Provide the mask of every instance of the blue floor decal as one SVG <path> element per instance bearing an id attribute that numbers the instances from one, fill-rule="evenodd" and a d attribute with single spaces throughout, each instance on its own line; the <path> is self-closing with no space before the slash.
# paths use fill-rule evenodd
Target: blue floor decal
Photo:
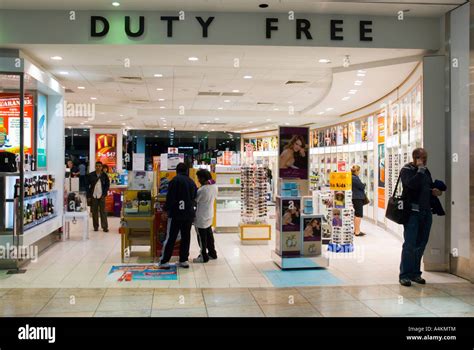
<path id="1" fill-rule="evenodd" d="M 314 286 L 337 285 L 343 284 L 343 282 L 328 271 L 323 269 L 317 270 L 304 270 L 262 271 L 275 287 L 285 287 L 308 286 Z"/>

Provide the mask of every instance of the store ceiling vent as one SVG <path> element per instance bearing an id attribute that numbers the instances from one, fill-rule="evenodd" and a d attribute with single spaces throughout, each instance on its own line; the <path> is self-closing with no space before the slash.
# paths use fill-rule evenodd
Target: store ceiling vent
<path id="1" fill-rule="evenodd" d="M 209 92 L 199 91 L 198 94 L 198 96 L 220 96 L 221 93 L 219 92 Z"/>
<path id="2" fill-rule="evenodd" d="M 242 92 L 224 92 L 223 91 L 222 96 L 242 96 L 245 94 Z"/>
<path id="3" fill-rule="evenodd" d="M 296 81 L 296 80 L 294 81 L 290 80 L 286 82 L 285 85 L 298 84 L 305 84 L 310 82 L 307 81 Z"/>
<path id="4" fill-rule="evenodd" d="M 144 99 L 138 99 L 134 100 L 129 100 L 129 103 L 132 104 L 146 104 L 150 103 L 150 100 Z"/>
<path id="5" fill-rule="evenodd" d="M 142 83 L 143 81 L 142 77 L 138 76 L 120 76 L 117 80 L 117 82 L 125 83 L 129 83 L 134 84 Z"/>

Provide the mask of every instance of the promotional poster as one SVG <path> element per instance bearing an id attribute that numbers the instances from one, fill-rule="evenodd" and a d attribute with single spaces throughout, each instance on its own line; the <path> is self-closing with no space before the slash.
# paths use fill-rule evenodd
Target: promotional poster
<path id="1" fill-rule="evenodd" d="M 117 134 L 96 134 L 96 143 L 95 141 L 96 149 L 96 161 L 100 161 L 104 164 L 108 165 L 109 169 L 111 170 L 117 166 Z"/>
<path id="2" fill-rule="evenodd" d="M 279 140 L 280 144 L 279 155 L 279 177 L 287 179 L 308 179 L 309 165 L 309 128 L 305 127 L 280 127 L 279 132 Z"/>

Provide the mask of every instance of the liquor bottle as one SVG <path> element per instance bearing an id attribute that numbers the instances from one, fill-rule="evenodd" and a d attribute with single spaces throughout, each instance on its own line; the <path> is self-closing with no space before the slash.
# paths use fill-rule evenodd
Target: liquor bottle
<path id="1" fill-rule="evenodd" d="M 33 197 L 36 193 L 36 182 L 35 178 L 32 178 L 31 181 L 31 194 Z"/>
<path id="2" fill-rule="evenodd" d="M 34 157 L 31 157 L 30 161 L 31 165 L 31 171 L 36 171 L 36 161 Z"/>
<path id="3" fill-rule="evenodd" d="M 52 199 L 48 199 L 48 211 L 50 214 L 50 215 L 54 214 L 54 207 Z"/>
<path id="4" fill-rule="evenodd" d="M 20 185 L 19 181 L 21 180 L 17 179 L 16 178 L 16 182 L 14 186 L 14 198 L 19 198 L 20 196 Z"/>
<path id="5" fill-rule="evenodd" d="M 27 224 L 31 223 L 32 221 L 32 213 L 31 204 L 28 204 L 27 207 Z"/>

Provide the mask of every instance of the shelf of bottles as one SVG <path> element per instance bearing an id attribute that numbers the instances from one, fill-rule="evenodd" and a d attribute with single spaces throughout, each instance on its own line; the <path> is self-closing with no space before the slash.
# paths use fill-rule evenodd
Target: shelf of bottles
<path id="1" fill-rule="evenodd" d="M 13 213 L 15 209 L 15 200 L 20 198 L 20 191 L 24 190 L 23 211 L 23 233 L 36 226 L 57 216 L 55 209 L 57 198 L 57 192 L 55 189 L 55 177 L 44 172 L 35 172 L 29 171 L 25 172 L 23 186 L 21 186 L 19 177 L 8 177 L 6 183 L 6 203 L 5 228 L 7 232 L 13 229 L 14 224 Z"/>

